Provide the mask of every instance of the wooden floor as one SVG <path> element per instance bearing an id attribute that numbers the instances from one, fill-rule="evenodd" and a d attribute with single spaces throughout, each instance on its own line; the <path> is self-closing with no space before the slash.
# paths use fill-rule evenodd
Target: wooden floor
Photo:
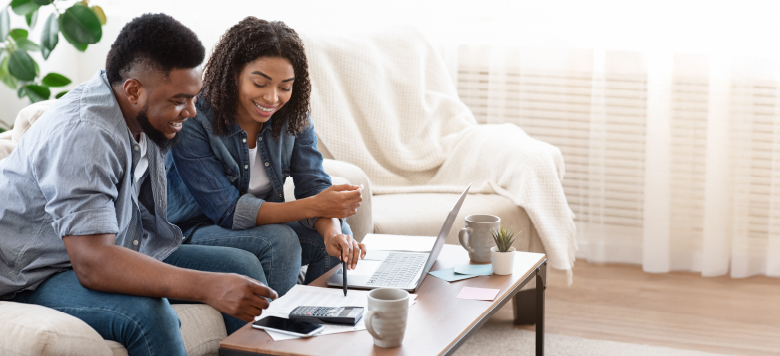
<path id="1" fill-rule="evenodd" d="M 574 285 L 567 287 L 564 273 L 552 269 L 546 293 L 546 332 L 587 338 L 697 350 L 730 355 L 780 355 L 780 278 L 754 277 L 744 279 L 734 279 L 727 277 L 706 278 L 694 273 L 651 274 L 643 272 L 638 265 L 598 265 L 577 261 L 574 273 Z M 508 304 L 488 322 L 512 325 L 512 306 Z M 530 330 L 534 327 L 522 327 Z"/>

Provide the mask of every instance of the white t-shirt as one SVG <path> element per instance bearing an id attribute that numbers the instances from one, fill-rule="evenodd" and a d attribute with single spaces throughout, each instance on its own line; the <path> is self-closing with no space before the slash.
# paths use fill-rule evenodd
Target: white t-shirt
<path id="1" fill-rule="evenodd" d="M 147 146 L 147 139 L 145 133 L 140 133 L 138 145 L 141 156 L 137 165 L 134 172 L 135 193 L 137 197 L 140 193 L 140 186 L 139 182 L 147 170 L 148 169 Z"/>
<path id="2" fill-rule="evenodd" d="M 272 189 L 271 183 L 264 168 L 264 163 L 260 155 L 257 154 L 257 147 L 254 149 L 249 149 L 250 175 L 250 180 L 247 192 L 258 198 L 265 198 Z"/>

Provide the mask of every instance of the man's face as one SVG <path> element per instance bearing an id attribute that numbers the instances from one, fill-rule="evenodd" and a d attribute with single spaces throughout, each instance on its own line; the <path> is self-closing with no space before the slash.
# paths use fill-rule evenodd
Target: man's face
<path id="1" fill-rule="evenodd" d="M 150 139 L 160 146 L 165 147 L 171 143 L 165 141 L 172 140 L 182 128 L 182 124 L 188 118 L 194 117 L 196 113 L 195 103 L 196 97 L 202 86 L 202 71 L 200 67 L 188 69 L 175 69 L 169 72 L 167 77 L 157 79 L 155 85 L 143 94 L 139 100 L 143 107 L 139 112 L 136 119 Z"/>

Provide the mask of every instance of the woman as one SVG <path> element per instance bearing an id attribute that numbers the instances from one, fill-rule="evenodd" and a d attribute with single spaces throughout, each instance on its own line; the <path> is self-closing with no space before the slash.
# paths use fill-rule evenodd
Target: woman
<path id="1" fill-rule="evenodd" d="M 168 218 L 180 226 L 185 236 L 185 243 L 234 247 L 253 252 L 260 261 L 270 287 L 282 295 L 295 285 L 300 265 L 309 265 L 304 282 L 309 283 L 345 259 L 352 270 L 359 259 L 365 256 L 365 247 L 354 240 L 345 218 L 354 214 L 362 201 L 360 187 L 350 185 L 333 186 L 322 166 L 323 156 L 317 151 L 317 139 L 308 113 L 311 87 L 303 44 L 296 32 L 281 22 L 269 22 L 248 16 L 223 35 L 206 65 L 203 88 L 197 102 L 197 116 L 184 122 L 179 142 L 168 155 Z M 288 175 L 294 179 L 296 200 L 284 203 L 283 182 Z"/>

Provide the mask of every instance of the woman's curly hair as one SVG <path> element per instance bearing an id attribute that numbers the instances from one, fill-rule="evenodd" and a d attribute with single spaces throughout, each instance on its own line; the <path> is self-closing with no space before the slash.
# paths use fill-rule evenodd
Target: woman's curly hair
<path id="1" fill-rule="evenodd" d="M 309 110 L 311 86 L 309 77 L 307 60 L 304 50 L 304 44 L 295 31 L 280 21 L 269 22 L 249 16 L 230 28 L 220 39 L 206 65 L 202 97 L 212 106 L 213 116 L 213 129 L 215 134 L 220 135 L 225 133 L 228 126 L 234 124 L 239 102 L 236 77 L 246 64 L 262 57 L 275 57 L 288 59 L 293 67 L 295 79 L 290 100 L 273 116 L 272 127 L 273 136 L 278 138 L 285 122 L 289 122 L 287 132 L 294 136 L 308 126 L 307 114 Z"/>

